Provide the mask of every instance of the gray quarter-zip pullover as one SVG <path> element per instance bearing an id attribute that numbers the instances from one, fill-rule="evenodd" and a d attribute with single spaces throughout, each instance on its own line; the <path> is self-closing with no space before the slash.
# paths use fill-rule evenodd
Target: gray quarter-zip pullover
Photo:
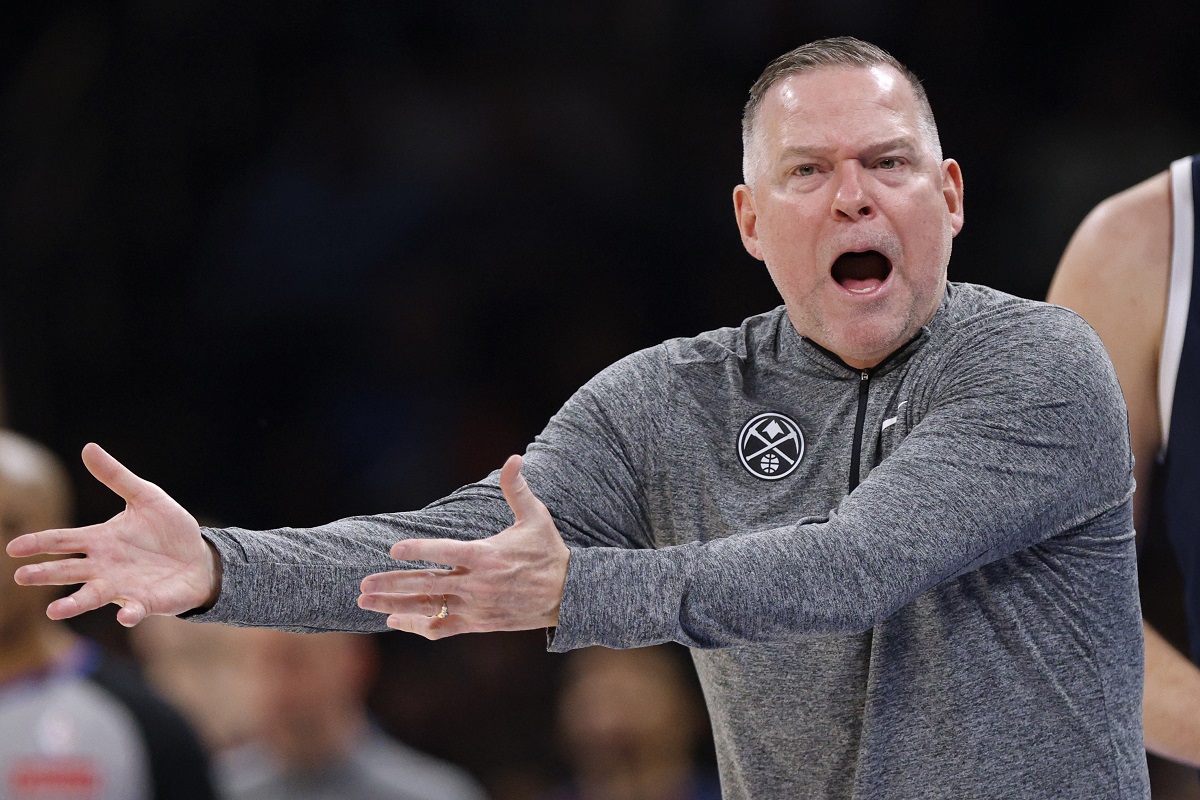
<path id="1" fill-rule="evenodd" d="M 1131 513 L 1132 461 L 1121 392 L 1098 337 L 1072 312 L 971 285 L 953 283 L 932 322 L 911 342 L 874 370 L 855 371 L 797 334 L 782 308 L 691 339 L 673 340 L 622 359 L 579 390 L 528 449 L 523 472 L 573 550 L 552 650 L 598 644 L 622 648 L 675 640 L 692 648 L 713 723 L 724 795 L 730 798 L 1143 798 L 1149 796 L 1141 732 L 1142 646 Z M 357 609 L 358 583 L 365 574 L 396 568 L 386 550 L 404 536 L 476 538 L 500 531 L 513 520 L 493 475 L 419 511 L 353 518 L 317 528 L 268 531 L 204 530 L 223 558 L 221 599 L 202 619 L 307 630 L 382 630 L 385 617 Z"/>

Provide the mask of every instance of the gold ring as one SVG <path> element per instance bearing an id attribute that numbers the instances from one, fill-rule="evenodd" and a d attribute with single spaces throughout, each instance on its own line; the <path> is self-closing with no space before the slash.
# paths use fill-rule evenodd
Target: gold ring
<path id="1" fill-rule="evenodd" d="M 449 614 L 448 606 L 447 605 L 446 598 L 443 594 L 442 599 L 441 607 L 439 611 L 436 615 L 436 618 L 441 619 L 445 619 Z"/>

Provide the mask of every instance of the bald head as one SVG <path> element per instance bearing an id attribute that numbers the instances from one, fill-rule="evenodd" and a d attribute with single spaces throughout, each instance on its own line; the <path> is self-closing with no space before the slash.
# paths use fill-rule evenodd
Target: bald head
<path id="1" fill-rule="evenodd" d="M 45 447 L 21 435 L 9 430 L 0 429 L 0 524 L 8 538 L 28 532 L 70 526 L 73 510 L 72 496 L 68 472 L 55 454 Z"/>
<path id="2" fill-rule="evenodd" d="M 59 459 L 48 449 L 19 434 L 0 428 L 0 548 L 18 535 L 45 529 L 67 527 L 72 521 L 72 497 L 68 474 Z M 60 590 L 52 586 L 19 587 L 12 577 L 20 561 L 10 558 L 0 549 L 0 650 L 9 667 L 33 653 L 41 653 L 36 637 L 45 635 L 45 630 L 54 625 L 44 615 L 45 604 Z"/>

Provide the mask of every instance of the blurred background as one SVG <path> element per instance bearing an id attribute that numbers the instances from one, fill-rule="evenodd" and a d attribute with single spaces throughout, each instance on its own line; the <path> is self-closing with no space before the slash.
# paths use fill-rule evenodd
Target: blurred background
<path id="1" fill-rule="evenodd" d="M 739 321 L 779 303 L 763 267 L 743 252 L 732 217 L 731 189 L 740 179 L 739 115 L 747 90 L 768 60 L 813 37 L 852 34 L 886 47 L 925 81 L 947 151 L 964 167 L 968 223 L 956 242 L 950 277 L 1040 299 L 1071 232 L 1094 203 L 1200 148 L 1200 70 L 1192 5 L 1179 0 L 1089 3 L 1076 14 L 1028 2 L 680 0 L 588 2 L 154 2 L 24 3 L 5 12 L 0 37 L 0 369 L 7 424 L 51 446 L 75 469 L 81 524 L 107 518 L 121 506 L 82 470 L 76 453 L 93 439 L 208 521 L 250 527 L 317 524 L 348 515 L 418 507 L 481 476 L 524 447 L 575 388 L 608 363 L 637 348 Z M 371 702 L 384 727 L 415 746 L 465 765 L 498 796 L 527 797 L 557 782 L 564 768 L 553 741 L 553 704 L 562 666 L 537 632 L 426 643 L 397 635 L 381 637 L 382 676 Z M 108 609 L 81 624 L 119 649 L 125 642 Z"/>

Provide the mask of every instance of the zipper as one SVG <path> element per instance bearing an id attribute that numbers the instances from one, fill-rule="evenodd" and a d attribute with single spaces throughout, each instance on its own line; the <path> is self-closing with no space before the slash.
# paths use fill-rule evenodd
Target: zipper
<path id="1" fill-rule="evenodd" d="M 849 491 L 853 492 L 860 482 L 860 453 L 866 414 L 870 374 L 869 370 L 862 370 L 860 376 L 857 412 L 853 440 L 853 447 L 851 456 L 849 480 Z"/>

